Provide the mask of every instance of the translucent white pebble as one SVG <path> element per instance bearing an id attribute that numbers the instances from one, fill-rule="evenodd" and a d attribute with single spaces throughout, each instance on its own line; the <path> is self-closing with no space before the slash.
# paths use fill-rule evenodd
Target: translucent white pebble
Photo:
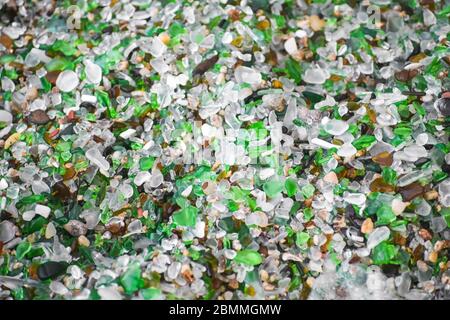
<path id="1" fill-rule="evenodd" d="M 170 70 L 170 68 L 167 64 L 162 57 L 158 58 L 157 58 L 150 61 L 151 66 L 155 69 L 155 71 L 159 73 L 159 74 L 163 74 Z"/>
<path id="2" fill-rule="evenodd" d="M 350 143 L 345 143 L 338 149 L 337 154 L 342 157 L 350 157 L 357 153 L 357 149 Z"/>
<path id="3" fill-rule="evenodd" d="M 59 295 L 63 295 L 67 293 L 68 291 L 68 290 L 61 282 L 57 281 L 52 281 L 49 287 L 51 291 Z"/>
<path id="4" fill-rule="evenodd" d="M 148 48 L 150 54 L 157 58 L 162 56 L 168 48 L 166 46 L 159 37 L 155 37 L 151 40 L 150 45 Z"/>
<path id="5" fill-rule="evenodd" d="M 410 145 L 412 146 L 405 147 L 403 150 L 406 155 L 412 157 L 419 158 L 423 157 L 427 157 L 428 153 L 426 149 L 422 146 L 416 145 Z"/>
<path id="6" fill-rule="evenodd" d="M 64 70 L 66 71 L 61 72 L 58 77 L 56 81 L 56 85 L 61 91 L 65 92 L 69 92 L 73 90 L 78 86 L 79 82 L 79 80 L 77 75 L 74 71 L 68 70 Z"/>
<path id="7" fill-rule="evenodd" d="M 311 140 L 311 144 L 314 144 L 321 147 L 325 149 L 338 148 L 339 146 L 332 144 L 319 138 L 314 138 Z"/>
<path id="8" fill-rule="evenodd" d="M 122 299 L 121 295 L 118 291 L 116 287 L 112 286 L 108 287 L 102 287 L 97 289 L 97 291 L 100 296 L 102 300 L 120 300 Z"/>
<path id="9" fill-rule="evenodd" d="M 256 225 L 262 227 L 266 227 L 268 224 L 268 219 L 267 215 L 263 212 L 251 212 L 245 219 L 245 223 L 248 225 Z"/>
<path id="10" fill-rule="evenodd" d="M 13 92 L 15 90 L 15 86 L 14 82 L 10 79 L 6 77 L 3 77 L 1 80 L 1 87 L 3 91 L 9 91 Z"/>
<path id="11" fill-rule="evenodd" d="M 423 18 L 425 26 L 430 26 L 436 24 L 436 18 L 432 12 L 428 9 L 424 8 L 423 11 Z"/>
<path id="12" fill-rule="evenodd" d="M 298 50 L 298 48 L 294 37 L 290 37 L 284 44 L 284 45 L 286 52 L 291 55 L 297 52 Z"/>
<path id="13" fill-rule="evenodd" d="M 240 66 L 235 69 L 235 73 L 234 74 L 237 82 L 240 83 L 244 83 L 242 82 L 248 83 L 252 85 L 257 85 L 261 83 L 262 82 L 262 78 L 261 73 L 251 68 L 243 66 Z"/>
<path id="14" fill-rule="evenodd" d="M 0 190 L 4 190 L 8 188 L 8 184 L 6 180 L 7 179 L 2 178 L 1 180 L 0 178 Z"/>
<path id="15" fill-rule="evenodd" d="M 9 112 L 4 110 L 0 110 L 0 122 L 2 122 L 8 124 L 12 123 L 13 119 L 12 114 Z"/>
<path id="16" fill-rule="evenodd" d="M 6 126 L 2 129 L 0 131 L 0 138 L 4 136 L 9 133 L 12 127 L 11 122 L 12 124 L 13 119 L 12 114 L 9 112 L 4 110 L 0 110 L 0 122 L 4 123 Z"/>
<path id="17" fill-rule="evenodd" d="M 142 226 L 142 222 L 140 220 L 136 219 L 128 225 L 127 229 L 128 233 L 137 233 L 141 232 Z"/>
<path id="18" fill-rule="evenodd" d="M 233 39 L 233 35 L 229 32 L 225 32 L 222 37 L 222 42 L 223 44 L 227 44 L 231 43 Z"/>
<path id="19" fill-rule="evenodd" d="M 259 175 L 262 180 L 265 180 L 275 174 L 275 170 L 272 168 L 265 168 L 260 171 Z"/>
<path id="20" fill-rule="evenodd" d="M 303 80 L 308 83 L 315 84 L 323 84 L 330 76 L 330 74 L 324 70 L 320 68 L 312 68 L 314 69 L 310 69 L 306 70 Z"/>
<path id="21" fill-rule="evenodd" d="M 151 176 L 151 174 L 147 171 L 142 171 L 137 174 L 134 179 L 134 183 L 138 186 L 140 186 L 144 183 L 150 180 Z"/>
<path id="22" fill-rule="evenodd" d="M 14 224 L 6 220 L 5 220 L 1 222 L 0 223 L 0 241 L 3 241 L 1 242 L 6 243 L 13 239 L 15 237 L 16 227 Z"/>
<path id="23" fill-rule="evenodd" d="M 47 226 L 45 232 L 45 238 L 47 239 L 51 239 L 52 237 L 56 235 L 56 229 L 53 223 L 51 221 Z"/>
<path id="24" fill-rule="evenodd" d="M 427 144 L 428 140 L 428 136 L 427 133 L 423 133 L 419 134 L 416 138 L 416 144 L 420 146 L 422 146 L 426 144 Z"/>
<path id="25" fill-rule="evenodd" d="M 216 135 L 217 129 L 214 127 L 208 124 L 203 124 L 201 128 L 201 129 L 203 136 L 208 137 L 206 138 L 214 137 Z"/>
<path id="26" fill-rule="evenodd" d="M 129 184 L 122 184 L 119 189 L 124 197 L 128 199 L 129 198 L 132 196 L 134 191 L 131 185 Z"/>
<path id="27" fill-rule="evenodd" d="M 89 82 L 94 84 L 98 84 L 101 82 L 102 76 L 102 71 L 101 67 L 89 60 L 87 60 L 83 63 L 85 64 L 85 69 L 86 77 Z"/>
<path id="28" fill-rule="evenodd" d="M 135 133 L 136 131 L 137 130 L 129 128 L 131 129 L 128 129 L 124 131 L 120 134 L 120 137 L 124 139 L 128 139 L 132 137 Z"/>
<path id="29" fill-rule="evenodd" d="M 150 185 L 152 188 L 156 188 L 161 185 L 161 184 L 164 180 L 163 176 L 160 170 L 158 169 L 156 169 L 152 171 L 152 174 L 150 180 Z"/>
<path id="30" fill-rule="evenodd" d="M 192 191 L 193 187 L 194 186 L 190 185 L 180 194 L 184 197 L 188 197 Z"/>
<path id="31" fill-rule="evenodd" d="M 86 157 L 90 162 L 99 167 L 99 169 L 104 170 L 102 171 L 107 171 L 111 168 L 109 163 L 96 147 L 93 147 L 86 152 Z"/>
<path id="32" fill-rule="evenodd" d="M 446 180 L 440 183 L 439 186 L 439 195 L 441 204 L 446 207 L 450 207 L 450 179 L 446 179 Z"/>
<path id="33" fill-rule="evenodd" d="M 345 121 L 334 119 L 329 120 L 327 119 L 322 122 L 323 126 L 323 129 L 328 133 L 332 135 L 341 135 L 345 133 L 348 130 L 349 126 Z"/>
<path id="34" fill-rule="evenodd" d="M 383 227 L 376 228 L 373 232 L 369 234 L 367 242 L 367 246 L 370 250 L 371 249 L 375 247 L 382 242 L 388 239 L 390 235 L 390 231 L 388 227 L 384 226 L 381 226 Z"/>
<path id="35" fill-rule="evenodd" d="M 366 196 L 364 194 L 360 193 L 354 193 L 344 192 L 343 197 L 344 201 L 348 202 L 348 203 L 360 206 L 364 204 L 366 200 Z"/>
<path id="36" fill-rule="evenodd" d="M 29 211 L 25 211 L 22 215 L 22 219 L 25 221 L 30 221 L 35 217 L 36 213 L 34 211 L 30 210 Z"/>
<path id="37" fill-rule="evenodd" d="M 48 218 L 49 214 L 50 214 L 51 210 L 48 206 L 44 206 L 44 205 L 37 204 L 35 208 L 35 212 L 45 218 Z"/>

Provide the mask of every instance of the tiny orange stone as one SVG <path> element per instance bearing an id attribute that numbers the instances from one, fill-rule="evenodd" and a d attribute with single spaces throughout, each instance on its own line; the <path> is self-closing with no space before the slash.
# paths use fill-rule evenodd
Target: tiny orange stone
<path id="1" fill-rule="evenodd" d="M 277 80 L 273 80 L 272 83 L 272 87 L 275 88 L 282 88 L 283 86 L 284 85 L 280 82 L 282 81 Z"/>
<path id="2" fill-rule="evenodd" d="M 372 232 L 374 227 L 373 221 L 369 218 L 367 218 L 363 223 L 361 227 L 361 232 L 365 234 L 368 234 Z"/>
<path id="3" fill-rule="evenodd" d="M 265 20 L 258 22 L 259 23 L 255 26 L 260 30 L 265 30 L 269 28 L 270 26 L 270 22 L 268 20 Z"/>

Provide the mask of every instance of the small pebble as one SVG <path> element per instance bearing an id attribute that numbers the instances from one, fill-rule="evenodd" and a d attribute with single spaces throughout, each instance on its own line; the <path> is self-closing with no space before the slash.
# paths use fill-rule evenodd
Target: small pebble
<path id="1" fill-rule="evenodd" d="M 56 81 L 56 85 L 61 91 L 65 92 L 69 92 L 73 90 L 78 86 L 79 82 L 79 81 L 78 77 L 76 73 L 70 70 L 66 70 L 62 72 L 61 72 L 58 77 Z"/>

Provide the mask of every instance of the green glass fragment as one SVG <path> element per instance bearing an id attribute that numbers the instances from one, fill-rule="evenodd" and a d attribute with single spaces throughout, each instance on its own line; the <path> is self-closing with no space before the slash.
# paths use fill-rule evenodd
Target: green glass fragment
<path id="1" fill-rule="evenodd" d="M 62 40 L 56 40 L 52 46 L 52 50 L 61 52 L 63 54 L 66 56 L 70 56 L 74 55 L 77 51 L 78 50 L 66 41 Z"/>
<path id="2" fill-rule="evenodd" d="M 448 227 L 450 228 L 450 207 L 446 207 L 448 208 L 443 208 L 440 213 L 444 218 L 446 222 Z"/>
<path id="3" fill-rule="evenodd" d="M 274 178 L 265 182 L 263 186 L 263 189 L 267 196 L 271 198 L 275 197 L 281 193 L 284 187 L 284 185 L 282 181 L 276 178 Z"/>
<path id="4" fill-rule="evenodd" d="M 0 58 L 0 64 L 7 64 L 15 60 L 17 58 L 13 55 L 11 55 L 5 54 L 7 55 L 2 55 Z"/>
<path id="5" fill-rule="evenodd" d="M 393 245 L 388 243 L 389 242 L 384 241 L 378 245 L 373 249 L 372 256 L 373 263 L 378 265 L 387 264 L 397 264 L 397 262 L 393 260 L 397 254 L 398 249 Z"/>
<path id="6" fill-rule="evenodd" d="M 377 139 L 373 136 L 367 135 L 362 135 L 362 136 L 352 142 L 352 145 L 358 150 L 360 150 L 368 147 L 372 145 L 376 140 Z"/>
<path id="7" fill-rule="evenodd" d="M 25 256 L 31 249 L 32 248 L 31 244 L 27 241 L 24 241 L 19 244 L 16 249 L 16 256 L 18 260 L 22 260 Z"/>
<path id="8" fill-rule="evenodd" d="M 292 78 L 298 86 L 301 82 L 302 78 L 302 69 L 299 63 L 293 59 L 291 58 L 290 58 L 286 60 L 285 64 L 287 72 L 290 78 Z"/>
<path id="9" fill-rule="evenodd" d="M 180 210 L 176 213 L 173 215 L 173 219 L 176 224 L 182 226 L 190 227 L 194 227 L 196 223 L 196 219 L 198 214 L 198 210 L 197 208 L 190 205 Z"/>
<path id="10" fill-rule="evenodd" d="M 237 253 L 234 259 L 235 262 L 253 266 L 258 265 L 262 263 L 263 259 L 260 253 L 256 251 L 247 249 L 237 252 Z"/>
<path id="11" fill-rule="evenodd" d="M 156 158 L 150 157 L 144 157 L 139 160 L 139 167 L 141 171 L 146 171 L 151 169 L 154 163 L 155 159 Z"/>
<path id="12" fill-rule="evenodd" d="M 297 246 L 302 247 L 307 243 L 310 238 L 309 234 L 306 232 L 299 232 L 297 233 L 296 234 L 296 242 Z"/>
<path id="13" fill-rule="evenodd" d="M 157 288 L 147 288 L 141 290 L 142 295 L 145 300 L 152 300 L 161 298 L 162 292 L 161 294 L 161 289 Z"/>
<path id="14" fill-rule="evenodd" d="M 46 67 L 47 71 L 55 71 L 74 70 L 75 68 L 75 64 L 70 60 L 66 58 L 60 57 L 58 57 L 53 59 L 46 64 Z"/>
<path id="15" fill-rule="evenodd" d="M 390 206 L 387 205 L 383 205 L 376 211 L 377 219 L 376 225 L 385 225 L 390 223 L 396 220 L 396 216 L 393 212 Z"/>
<path id="16" fill-rule="evenodd" d="M 384 167 L 382 171 L 382 177 L 385 182 L 391 185 L 396 185 L 397 181 L 397 174 L 395 170 L 389 167 Z"/>
<path id="17" fill-rule="evenodd" d="M 137 291 L 143 287 L 145 282 L 141 275 L 141 269 L 139 265 L 140 264 L 132 264 L 127 270 L 121 277 L 120 279 L 120 283 L 123 287 L 124 288 L 126 293 L 128 294 L 132 294 Z"/>
<path id="18" fill-rule="evenodd" d="M 398 127 L 394 129 L 394 133 L 399 136 L 403 138 L 405 138 L 411 136 L 412 132 L 412 129 L 408 127 Z"/>
<path id="19" fill-rule="evenodd" d="M 313 196 L 315 191 L 315 187 L 311 184 L 307 184 L 301 188 L 301 191 L 306 200 L 307 199 Z"/>
<path id="20" fill-rule="evenodd" d="M 286 191 L 288 196 L 291 197 L 295 195 L 297 191 L 298 185 L 297 187 L 297 182 L 293 179 L 292 178 L 288 178 L 287 180 L 286 178 L 285 185 Z"/>

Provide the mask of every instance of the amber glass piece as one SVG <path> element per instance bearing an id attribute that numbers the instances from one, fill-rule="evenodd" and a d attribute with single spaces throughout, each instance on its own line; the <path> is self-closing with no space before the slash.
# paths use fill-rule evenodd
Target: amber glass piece
<path id="1" fill-rule="evenodd" d="M 5 47 L 8 49 L 10 49 L 11 48 L 13 44 L 13 40 L 8 36 L 5 34 L 1 34 L 0 39 L 0 43 Z"/>
<path id="2" fill-rule="evenodd" d="M 393 162 L 393 154 L 386 151 L 384 152 L 382 152 L 376 155 L 372 158 L 372 161 L 380 165 L 385 166 L 391 166 Z"/>
<path id="3" fill-rule="evenodd" d="M 369 188 L 373 192 L 393 192 L 395 191 L 395 187 L 386 183 L 383 179 L 384 178 L 380 177 L 372 181 Z"/>
<path id="4" fill-rule="evenodd" d="M 270 26 L 270 22 L 266 19 L 262 21 L 261 21 L 257 24 L 257 28 L 260 30 L 265 30 L 269 28 Z"/>
<path id="5" fill-rule="evenodd" d="M 399 191 L 403 199 L 403 201 L 408 202 L 412 200 L 418 196 L 424 194 L 425 190 L 423 186 L 416 182 L 401 188 Z"/>
<path id="6" fill-rule="evenodd" d="M 58 77 L 61 72 L 62 71 L 49 71 L 45 76 L 48 81 L 53 85 L 56 85 L 56 81 Z"/>
<path id="7" fill-rule="evenodd" d="M 406 82 L 414 78 L 418 73 L 418 71 L 416 70 L 403 70 L 401 71 L 394 74 L 396 75 L 394 75 L 397 80 L 402 82 Z"/>
<path id="8" fill-rule="evenodd" d="M 64 175 L 63 176 L 64 181 L 66 181 L 72 179 L 76 174 L 76 172 L 73 166 L 74 165 L 67 165 L 65 168 L 66 170 Z"/>

